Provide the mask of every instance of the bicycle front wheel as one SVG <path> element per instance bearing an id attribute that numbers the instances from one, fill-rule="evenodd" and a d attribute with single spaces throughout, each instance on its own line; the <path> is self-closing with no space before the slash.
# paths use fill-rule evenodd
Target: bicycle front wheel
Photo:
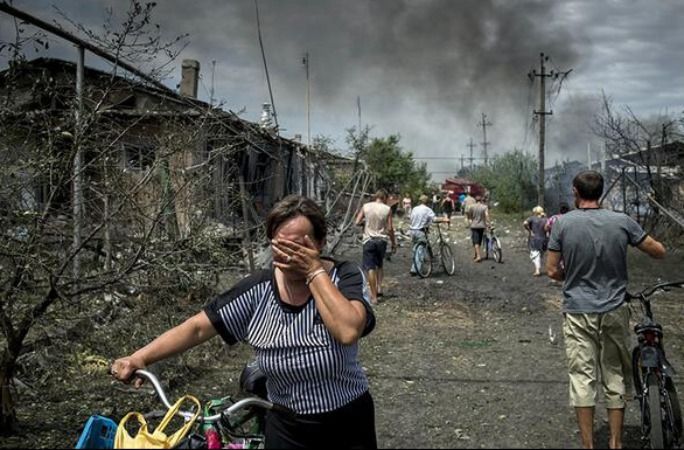
<path id="1" fill-rule="evenodd" d="M 494 239 L 492 247 L 493 247 L 493 250 L 494 258 L 497 263 L 501 263 L 503 262 L 502 251 L 500 243 L 498 239 Z"/>
<path id="2" fill-rule="evenodd" d="M 668 420 L 672 426 L 669 432 L 670 435 L 668 441 L 669 446 L 672 447 L 679 444 L 682 431 L 682 422 L 681 411 L 675 386 L 673 380 L 669 377 L 665 377 L 665 388 L 667 395 L 666 403 L 668 416 Z"/>
<path id="3" fill-rule="evenodd" d="M 647 378 L 648 396 L 643 400 L 648 402 L 647 406 L 649 417 L 650 430 L 649 435 L 650 444 L 652 449 L 663 449 L 665 442 L 663 430 L 663 418 L 661 404 L 661 396 L 658 379 L 655 373 L 648 373 Z"/>
<path id="4" fill-rule="evenodd" d="M 414 257 L 414 262 L 418 275 L 422 278 L 429 277 L 432 271 L 432 258 L 426 244 L 421 243 L 416 246 Z"/>
<path id="5" fill-rule="evenodd" d="M 440 256 L 441 262 L 445 270 L 448 275 L 454 275 L 455 271 L 455 259 L 453 255 L 453 252 L 451 248 L 447 243 L 444 242 L 440 244 Z"/>

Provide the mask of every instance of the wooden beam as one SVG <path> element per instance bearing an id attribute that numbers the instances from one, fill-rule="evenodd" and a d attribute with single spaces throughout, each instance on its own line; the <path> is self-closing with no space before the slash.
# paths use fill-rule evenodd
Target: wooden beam
<path id="1" fill-rule="evenodd" d="M 56 26 L 46 22 L 31 15 L 15 8 L 4 1 L 0 2 L 0 12 L 4 12 L 30 24 L 62 38 L 89 51 L 94 54 L 123 68 L 158 88 L 164 91 L 175 93 L 174 91 L 155 79 L 146 74 L 135 67 L 110 54 L 106 51 L 98 47 L 67 32 Z"/>

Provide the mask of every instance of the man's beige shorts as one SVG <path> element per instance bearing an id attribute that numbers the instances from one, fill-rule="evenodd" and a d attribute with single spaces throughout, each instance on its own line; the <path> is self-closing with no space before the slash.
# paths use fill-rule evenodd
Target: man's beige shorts
<path id="1" fill-rule="evenodd" d="M 598 399 L 597 384 L 600 378 L 608 409 L 625 408 L 625 400 L 630 398 L 632 392 L 631 359 L 628 347 L 630 343 L 629 314 L 629 307 L 624 304 L 615 310 L 601 314 L 564 314 L 563 328 L 569 374 L 569 383 L 570 405 L 576 407 L 595 407 Z"/>

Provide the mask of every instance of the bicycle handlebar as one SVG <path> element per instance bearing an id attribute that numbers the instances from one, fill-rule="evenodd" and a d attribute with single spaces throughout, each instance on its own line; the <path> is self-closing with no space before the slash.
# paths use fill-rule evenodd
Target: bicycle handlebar
<path id="1" fill-rule="evenodd" d="M 207 416 L 198 416 L 201 422 L 218 422 L 223 415 L 232 415 L 242 409 L 253 406 L 259 407 L 268 410 L 274 410 L 286 413 L 292 413 L 289 409 L 257 397 L 250 397 L 238 401 L 218 414 Z M 152 373 L 146 370 L 139 369 L 135 371 L 135 375 L 146 379 L 151 383 L 155 391 L 168 410 L 173 406 L 169 401 L 163 388 L 157 377 Z M 187 411 L 179 411 L 177 414 L 187 419 L 191 418 L 194 414 Z"/>
<path id="2" fill-rule="evenodd" d="M 627 291 L 627 301 L 634 299 L 646 298 L 651 296 L 659 290 L 667 291 L 667 287 L 675 287 L 684 288 L 684 281 L 678 281 L 674 282 L 670 282 L 660 283 L 653 286 L 647 288 L 636 294 L 632 294 Z"/>

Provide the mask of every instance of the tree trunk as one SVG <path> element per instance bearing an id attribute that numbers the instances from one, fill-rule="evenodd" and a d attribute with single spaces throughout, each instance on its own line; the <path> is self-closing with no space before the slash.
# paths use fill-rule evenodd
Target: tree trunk
<path id="1" fill-rule="evenodd" d="M 16 416 L 15 402 L 10 387 L 14 374 L 16 358 L 11 355 L 5 350 L 2 358 L 0 362 L 0 435 L 6 435 L 14 433 L 17 421 Z"/>

